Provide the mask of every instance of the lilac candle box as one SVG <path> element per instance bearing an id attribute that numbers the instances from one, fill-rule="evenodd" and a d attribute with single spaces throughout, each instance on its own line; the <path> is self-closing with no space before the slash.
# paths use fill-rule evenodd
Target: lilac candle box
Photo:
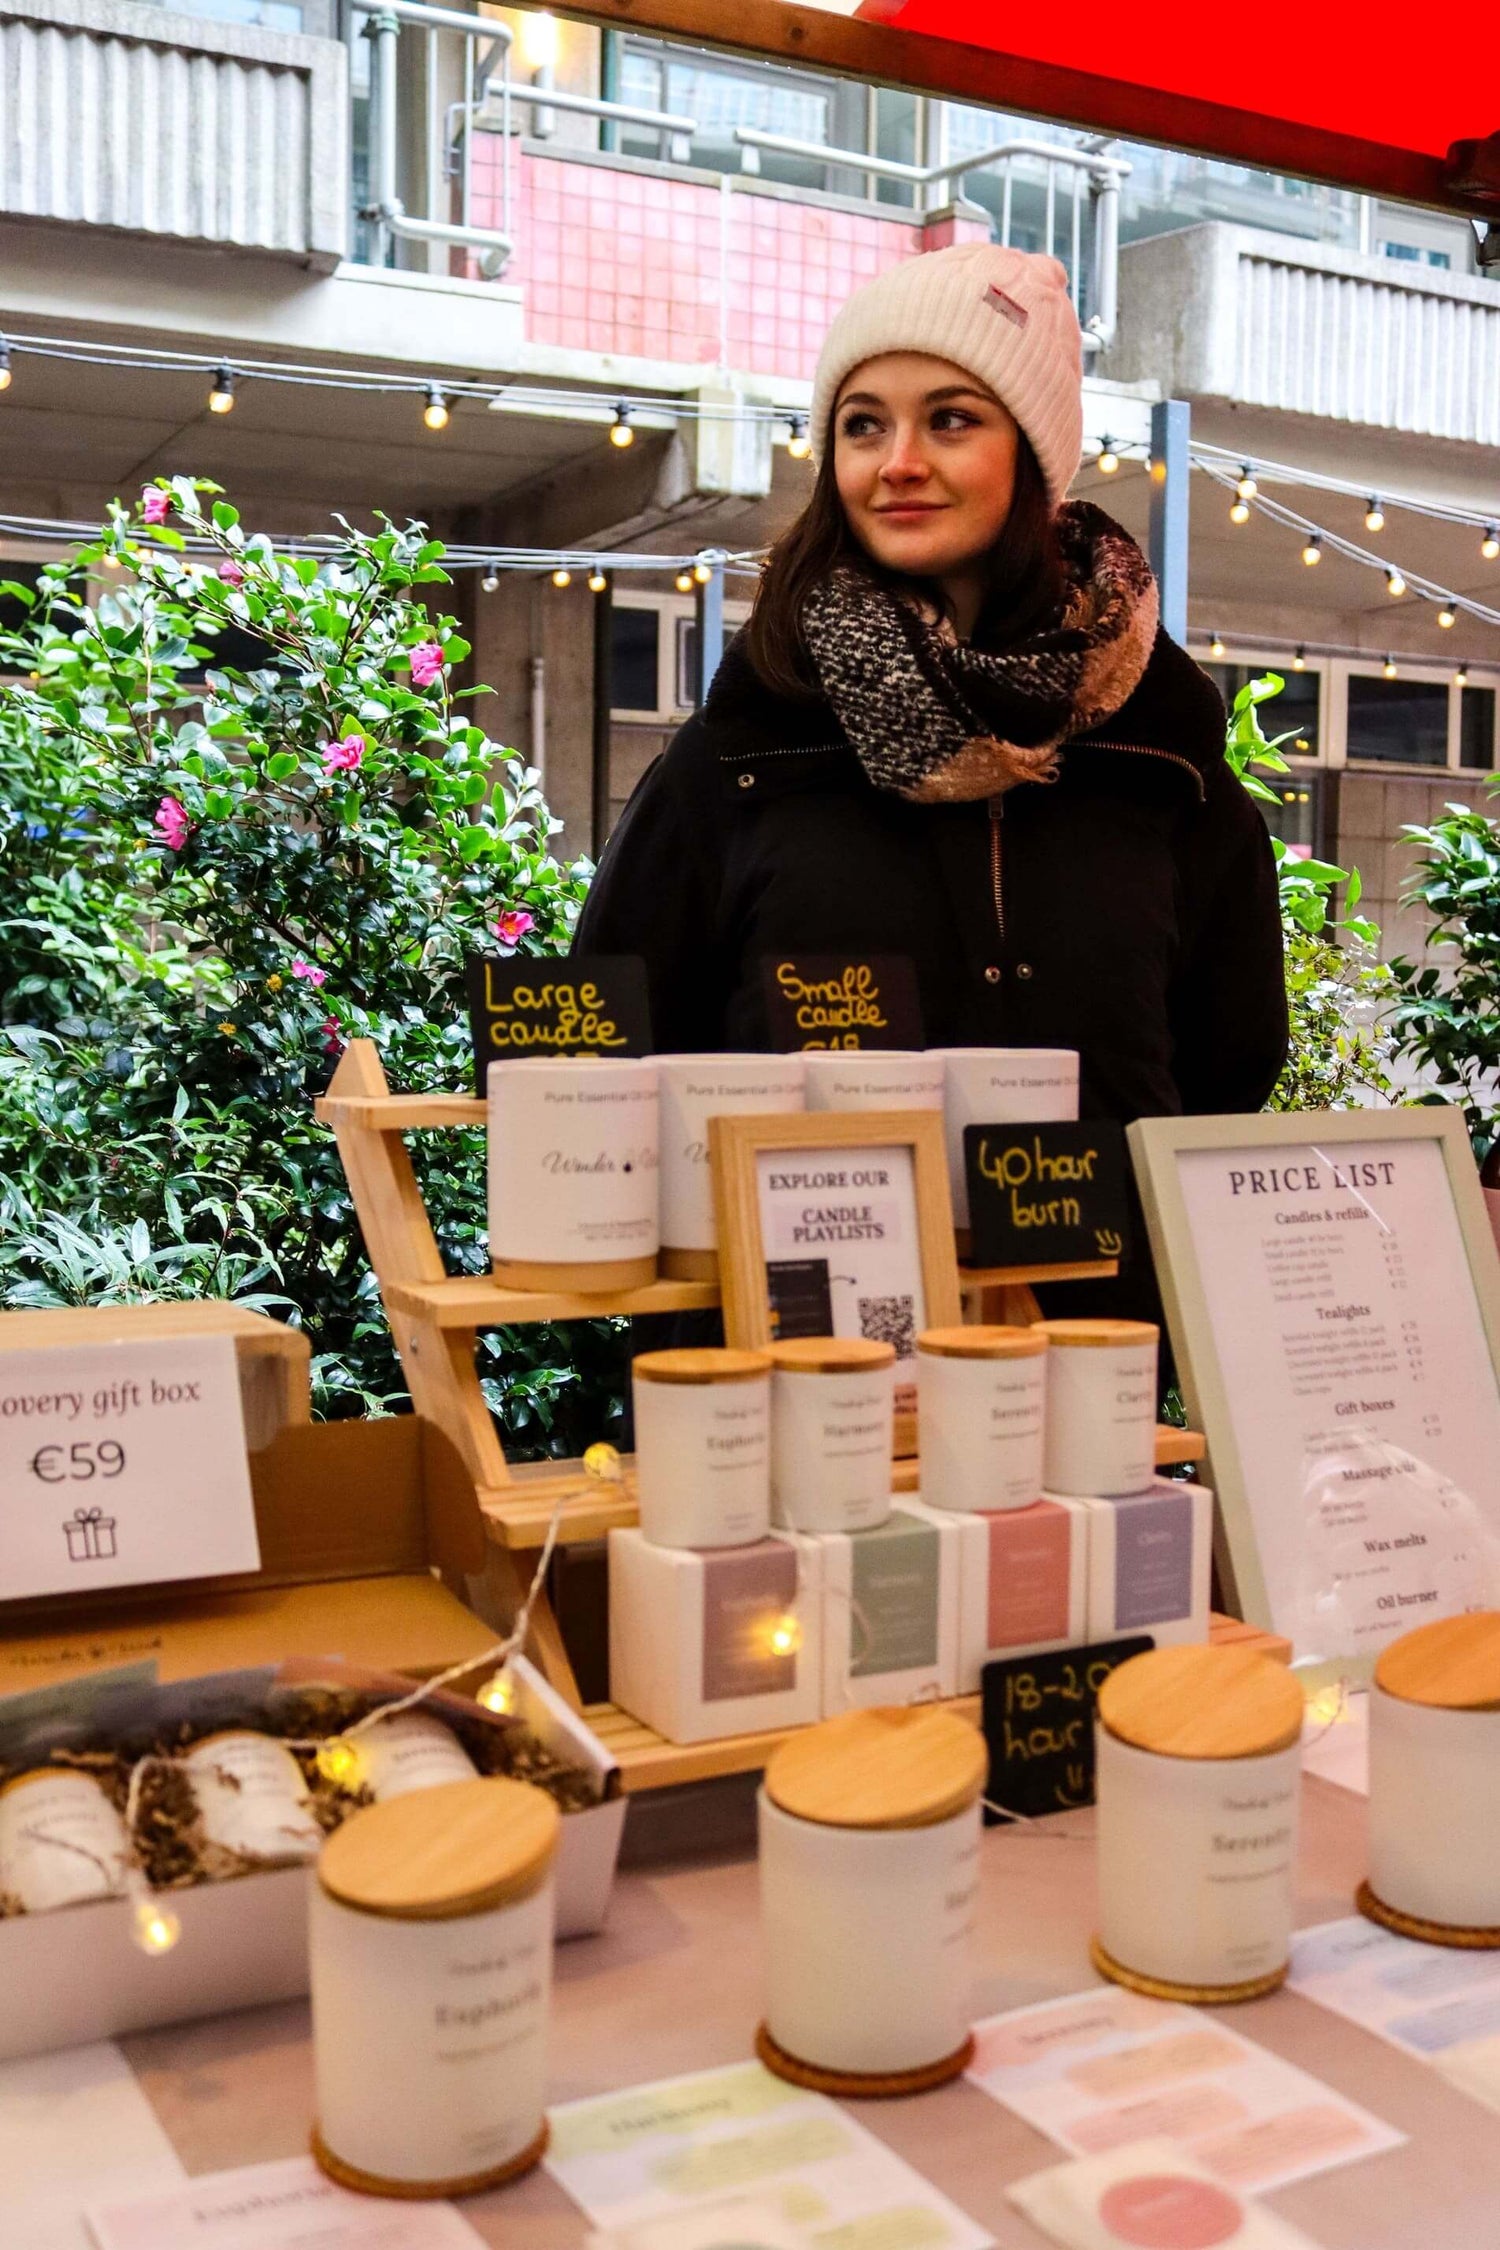
<path id="1" fill-rule="evenodd" d="M 1202 1485 L 1158 1479 L 1139 1494 L 1085 1500 L 1089 1512 L 1088 1637 L 1091 1641 L 1149 1632 L 1158 1646 L 1206 1642 L 1209 1622 L 1213 1494 Z"/>

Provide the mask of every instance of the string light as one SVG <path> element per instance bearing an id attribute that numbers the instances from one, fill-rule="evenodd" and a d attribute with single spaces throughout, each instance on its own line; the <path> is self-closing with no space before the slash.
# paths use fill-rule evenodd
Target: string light
<path id="1" fill-rule="evenodd" d="M 1306 659 L 1305 648 L 1299 644 L 1295 650 L 1292 662 L 1292 669 L 1297 672 L 1303 672 L 1306 668 Z"/>
<path id="2" fill-rule="evenodd" d="M 1487 560 L 1493 560 L 1500 556 L 1500 533 L 1494 525 L 1487 525 L 1480 546 L 1481 556 Z"/>
<path id="3" fill-rule="evenodd" d="M 1440 627 L 1446 629 L 1452 628 L 1456 622 L 1456 611 L 1450 599 L 1446 598 L 1439 610 L 1437 622 Z"/>
<path id="4" fill-rule="evenodd" d="M 789 457 L 800 460 L 808 458 L 811 451 L 811 443 L 806 415 L 796 414 L 790 417 L 789 430 L 786 447 Z"/>
<path id="5" fill-rule="evenodd" d="M 605 572 L 596 568 L 590 572 L 587 582 L 589 590 L 596 594 L 602 593 L 607 589 L 609 581 Z"/>
<path id="6" fill-rule="evenodd" d="M 795 1655 L 800 1649 L 803 1641 L 802 1626 L 795 1615 L 788 1613 L 773 1620 L 768 1629 L 767 1642 L 770 1652 L 777 1656 Z"/>
<path id="7" fill-rule="evenodd" d="M 1387 654 L 1384 660 L 1382 668 L 1383 676 L 1388 679 L 1395 679 L 1398 675 L 1398 668 L 1393 658 Z"/>
<path id="8" fill-rule="evenodd" d="M 699 585 L 707 585 L 713 577 L 713 571 L 712 566 L 701 560 L 694 564 L 692 571 L 693 580 Z"/>
<path id="9" fill-rule="evenodd" d="M 1302 561 L 1308 568 L 1320 564 L 1322 557 L 1321 533 L 1310 533 L 1302 549 Z"/>
<path id="10" fill-rule="evenodd" d="M 1454 680 L 1455 684 L 1461 687 L 1467 685 L 1469 676 L 1466 663 L 1461 662 L 1455 671 Z"/>
<path id="11" fill-rule="evenodd" d="M 494 563 L 487 566 L 481 581 L 481 588 L 486 593 L 494 593 L 499 587 L 499 576 Z"/>
<path id="12" fill-rule="evenodd" d="M 1393 598 L 1399 598 L 1407 592 L 1407 583 L 1399 570 L 1392 568 L 1386 571 L 1386 583 L 1388 594 Z"/>
<path id="13" fill-rule="evenodd" d="M 1259 488 L 1257 481 L 1251 472 L 1249 466 L 1242 464 L 1241 471 L 1235 486 L 1236 494 L 1239 500 L 1248 503 L 1257 497 Z"/>
<path id="14" fill-rule="evenodd" d="M 693 592 L 696 582 L 693 570 L 689 569 L 683 569 L 677 573 L 675 580 L 676 589 L 684 594 Z"/>
<path id="15" fill-rule="evenodd" d="M 0 391 L 8 389 L 13 379 L 9 346 L 4 338 L 0 335 Z"/>
<path id="16" fill-rule="evenodd" d="M 1373 533 L 1379 533 L 1385 526 L 1385 516 L 1378 497 L 1372 496 L 1368 503 L 1364 519 L 1366 529 Z"/>
<path id="17" fill-rule="evenodd" d="M 360 1755 L 354 1744 L 342 1736 L 335 1735 L 322 1742 L 315 1753 L 315 1764 L 320 1775 L 336 1787 L 351 1791 L 358 1786 L 361 1767 Z"/>
<path id="18" fill-rule="evenodd" d="M 173 1949 L 181 1937 L 181 1923 L 177 1914 L 149 1895 L 143 1895 L 136 1899 L 132 1910 L 131 1933 L 135 1942 L 146 1955 L 160 1956 Z"/>
<path id="19" fill-rule="evenodd" d="M 1224 657 L 1225 652 L 1225 645 L 1220 634 L 1215 630 L 1210 643 L 1210 655 L 1216 659 Z"/>
<path id="20" fill-rule="evenodd" d="M 628 405 L 623 401 L 616 406 L 614 422 L 609 432 L 609 438 L 612 445 L 620 449 L 628 448 L 634 443 L 635 432 L 630 423 Z"/>
<path id="21" fill-rule="evenodd" d="M 1249 521 L 1251 511 L 1248 502 L 1236 497 L 1229 510 L 1229 517 L 1232 524 L 1242 525 Z"/>
<path id="22" fill-rule="evenodd" d="M 440 385 L 433 383 L 426 385 L 427 404 L 424 409 L 422 418 L 425 425 L 430 431 L 439 432 L 447 428 L 450 420 L 450 411 L 445 394 Z"/>
<path id="23" fill-rule="evenodd" d="M 503 1667 L 478 1689 L 475 1700 L 485 1709 L 502 1716 L 513 1715 L 518 1704 L 515 1682 L 507 1667 Z"/>
<path id="24" fill-rule="evenodd" d="M 1109 438 L 1106 436 L 1102 439 L 1100 451 L 1097 458 L 1097 468 L 1102 475 L 1113 475 L 1118 471 L 1120 464 L 1119 456 Z"/>
<path id="25" fill-rule="evenodd" d="M 221 363 L 215 373 L 207 402 L 210 412 L 222 416 L 232 411 L 235 401 L 235 376 L 233 371 L 226 363 Z"/>
<path id="26" fill-rule="evenodd" d="M 560 566 L 551 573 L 551 582 L 555 588 L 561 590 L 566 588 L 571 584 L 572 574 L 566 567 Z"/>

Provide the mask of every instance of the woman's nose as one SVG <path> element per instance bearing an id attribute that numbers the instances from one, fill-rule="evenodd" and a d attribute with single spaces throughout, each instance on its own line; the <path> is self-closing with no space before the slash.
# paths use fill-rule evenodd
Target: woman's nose
<path id="1" fill-rule="evenodd" d="M 917 428 L 898 425 L 892 436 L 890 447 L 881 465 L 880 474 L 883 480 L 895 484 L 905 484 L 924 479 L 930 473 Z"/>

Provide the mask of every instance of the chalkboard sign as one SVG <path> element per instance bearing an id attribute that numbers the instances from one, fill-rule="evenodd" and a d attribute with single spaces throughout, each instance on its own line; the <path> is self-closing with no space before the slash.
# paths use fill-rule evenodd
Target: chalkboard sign
<path id="1" fill-rule="evenodd" d="M 979 1267 L 1123 1260 L 1128 1244 L 1128 1216 L 1123 1129 L 1115 1122 L 971 1125 L 963 1131 L 971 1230 L 970 1261 Z"/>
<path id="2" fill-rule="evenodd" d="M 924 1043 L 915 966 L 909 957 L 898 955 L 827 955 L 763 956 L 762 973 L 773 1051 L 888 1049 L 916 1050 Z"/>
<path id="3" fill-rule="evenodd" d="M 651 1053 L 650 1014 L 644 961 L 628 954 L 561 957 L 470 957 L 465 964 L 465 980 L 475 1060 L 476 1091 L 486 1094 L 488 1065 L 495 1060 L 582 1055 L 638 1057 Z"/>
<path id="4" fill-rule="evenodd" d="M 1136 1635 L 1038 1656 L 998 1659 L 984 1665 L 982 1676 L 982 1726 L 991 1756 L 984 1817 L 987 1826 L 1003 1822 L 1007 1813 L 1033 1818 L 1090 1805 L 1094 1800 L 1095 1764 L 1094 1731 L 1099 1691 L 1113 1669 L 1155 1645 L 1151 1635 Z"/>

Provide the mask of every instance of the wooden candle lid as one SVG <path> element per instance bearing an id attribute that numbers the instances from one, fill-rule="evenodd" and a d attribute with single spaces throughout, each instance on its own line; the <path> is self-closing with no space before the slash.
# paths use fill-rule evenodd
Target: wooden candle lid
<path id="1" fill-rule="evenodd" d="M 992 1359 L 1041 1355 L 1048 1349 L 1048 1338 L 1040 1326 L 967 1325 L 923 1330 L 917 1337 L 917 1348 L 920 1353 L 961 1358 Z"/>
<path id="2" fill-rule="evenodd" d="M 777 1807 L 791 1816 L 824 1825 L 874 1829 L 912 1828 L 936 1824 L 958 1814 L 977 1799 L 988 1774 L 988 1754 L 984 1738 L 973 1725 L 954 1714 L 931 1706 L 875 1707 L 847 1712 L 793 1736 L 774 1753 L 764 1772 L 767 1794 Z"/>
<path id="3" fill-rule="evenodd" d="M 700 1385 L 749 1381 L 767 1375 L 772 1362 L 768 1354 L 762 1351 L 716 1347 L 672 1348 L 640 1355 L 630 1363 L 633 1379 L 680 1385 Z"/>
<path id="4" fill-rule="evenodd" d="M 769 1358 L 774 1367 L 782 1371 L 832 1373 L 862 1372 L 893 1363 L 896 1357 L 894 1344 L 873 1339 L 829 1337 L 796 1338 L 768 1346 Z"/>
<path id="5" fill-rule="evenodd" d="M 1473 1712 L 1500 1709 L 1500 1613 L 1489 1611 L 1433 1620 L 1403 1635 L 1380 1654 L 1373 1673 L 1377 1687 L 1398 1700 L 1434 1708 Z"/>
<path id="6" fill-rule="evenodd" d="M 1068 1318 L 1042 1321 L 1036 1325 L 1050 1343 L 1068 1347 L 1118 1347 L 1157 1343 L 1159 1332 L 1156 1324 L 1136 1320 L 1109 1318 Z"/>
<path id="7" fill-rule="evenodd" d="M 321 1887 L 338 1903 L 377 1916 L 418 1920 L 442 1920 L 481 1912 L 525 1898 L 545 1881 L 558 1838 L 561 1817 L 554 1799 L 532 1784 L 504 1778 L 458 1780 L 412 1792 L 358 1811 L 327 1839 L 316 1869 Z"/>
<path id="8" fill-rule="evenodd" d="M 1286 1666 L 1260 1653 L 1231 1646 L 1188 1645 L 1158 1649 L 1127 1660 L 1106 1679 L 1097 1699 L 1100 1722 L 1120 1741 L 1148 1752 L 1185 1759 L 1218 1760 L 1266 1755 L 1286 1749 L 1300 1738 L 1304 1711 L 1303 1693 Z"/>

